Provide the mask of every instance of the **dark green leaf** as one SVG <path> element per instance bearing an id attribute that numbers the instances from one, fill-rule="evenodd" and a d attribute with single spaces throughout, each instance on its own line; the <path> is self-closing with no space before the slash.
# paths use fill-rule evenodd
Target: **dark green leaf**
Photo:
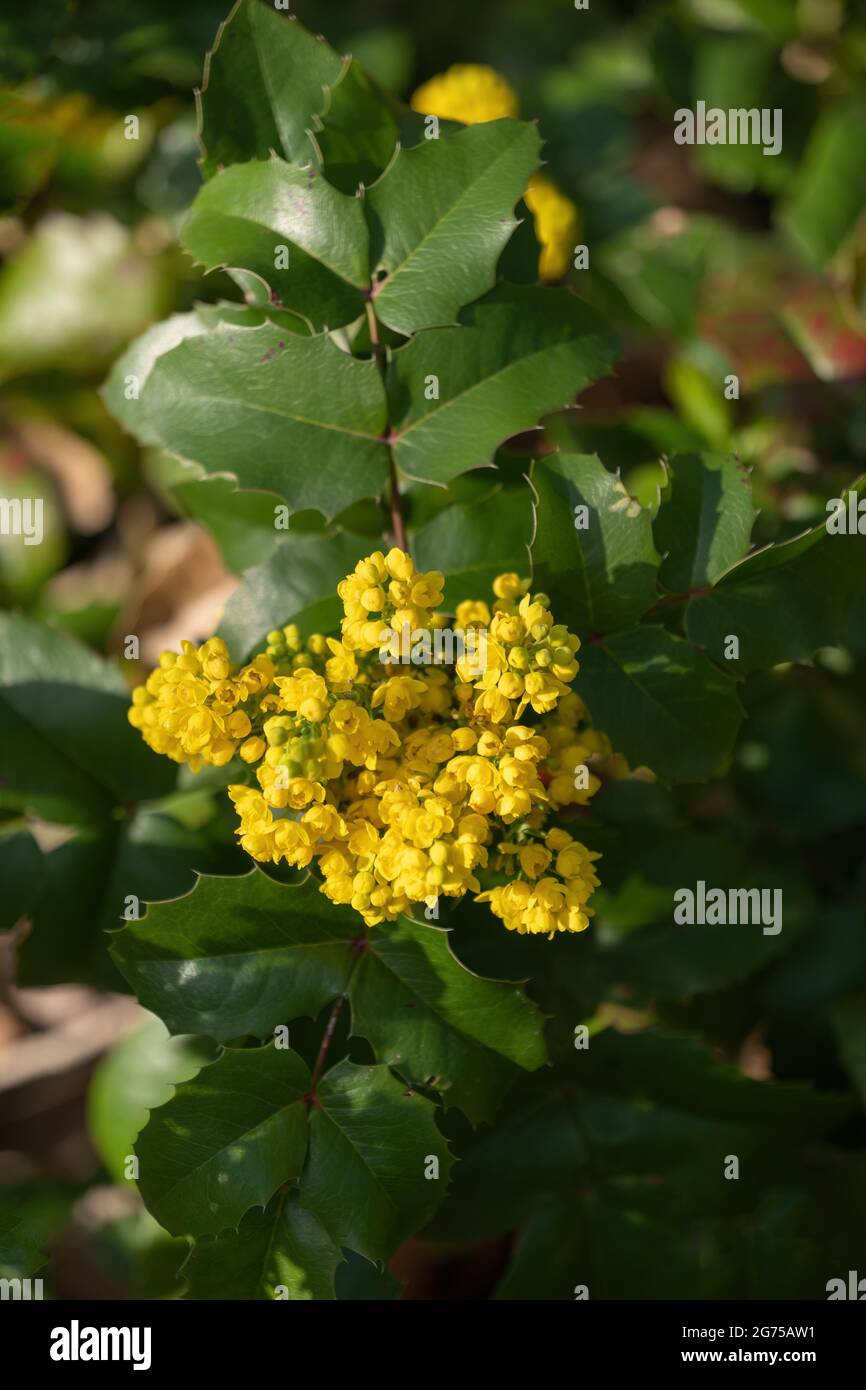
<path id="1" fill-rule="evenodd" d="M 540 142 L 537 130 L 529 124 L 503 119 L 472 126 L 402 151 L 382 179 L 369 190 L 366 201 L 371 221 L 376 316 L 390 328 L 407 335 L 425 327 L 454 323 L 458 310 L 493 286 L 497 258 L 517 224 L 512 211 L 539 160 Z"/>
<path id="2" fill-rule="evenodd" d="M 186 1296 L 194 1299 L 267 1300 L 276 1298 L 291 1301 L 334 1300 L 334 1277 L 342 1255 L 313 1215 L 300 1206 L 297 1193 L 282 1189 L 263 1210 L 248 1211 L 236 1231 L 228 1231 L 215 1238 L 198 1240 L 183 1271 L 188 1283 Z"/>
<path id="3" fill-rule="evenodd" d="M 522 574 L 529 572 L 528 550 L 531 533 L 531 496 L 526 485 L 506 489 L 494 484 L 493 494 L 484 497 L 480 505 L 473 503 L 449 507 L 416 533 L 413 542 L 413 551 L 418 570 L 437 569 L 445 574 L 444 601 L 452 609 L 465 599 L 483 599 L 491 593 L 493 580 L 501 573 L 516 570 Z M 496 474 L 492 469 L 488 475 L 495 480 Z"/>
<path id="4" fill-rule="evenodd" d="M 583 388 L 610 369 L 615 355 L 615 339 L 599 315 L 567 290 L 502 285 L 462 312 L 460 327 L 444 327 L 419 335 L 393 354 L 388 375 L 396 463 L 407 476 L 436 483 L 446 482 L 462 472 L 489 464 L 497 447 L 509 436 L 535 426 L 544 414 L 571 403 Z M 433 381 L 439 398 L 428 399 Z"/>
<path id="5" fill-rule="evenodd" d="M 443 1102 L 459 1107 L 473 1123 L 492 1119 L 500 1101 L 520 1068 L 531 1071 L 545 1064 L 543 1017 L 519 987 L 483 979 L 471 973 L 452 956 L 447 933 L 403 919 L 374 934 L 349 985 L 353 1031 L 370 1039 L 377 1056 L 414 1082 L 428 1082 L 442 1092 Z"/>
<path id="6" fill-rule="evenodd" d="M 340 532 L 326 537 L 309 537 L 291 534 L 280 541 L 268 559 L 247 573 L 239 587 L 228 601 L 219 630 L 237 661 L 260 649 L 268 632 L 291 622 L 296 622 L 305 638 L 315 631 L 331 632 L 338 629 L 343 610 L 335 587 L 371 549 L 369 542 L 359 537 Z"/>
<path id="7" fill-rule="evenodd" d="M 352 359 L 324 335 L 309 339 L 287 335 L 280 327 L 267 323 L 252 329 L 223 327 L 199 341 L 184 342 L 158 359 L 146 384 L 145 407 L 151 423 L 158 422 L 159 442 L 169 450 L 202 465 L 210 473 L 230 473 L 242 487 L 263 489 L 285 498 L 293 508 L 317 508 L 329 518 L 359 498 L 378 495 L 387 479 L 388 457 L 382 438 L 386 415 L 383 389 L 375 362 Z"/>
<path id="8" fill-rule="evenodd" d="M 141 799 L 161 796 L 173 785 L 175 769 L 149 751 L 127 721 L 128 691 L 117 669 L 65 634 L 20 616 L 0 615 L 0 806 L 29 811 L 55 821 L 76 823 L 111 814 L 116 807 Z"/>
<path id="9" fill-rule="evenodd" d="M 328 180 L 345 193 L 355 193 L 360 184 L 369 184 L 385 169 L 394 154 L 398 131 L 397 122 L 388 105 L 375 89 L 369 78 L 357 62 L 351 61 L 345 68 L 342 76 L 328 91 L 328 102 L 315 137 Z"/>
<path id="10" fill-rule="evenodd" d="M 660 627 L 652 626 L 618 633 L 582 647 L 576 688 L 589 705 L 595 725 L 609 734 L 615 750 L 623 753 L 632 765 L 646 765 L 667 782 L 703 781 L 719 773 L 728 763 L 743 714 L 733 683 L 691 644 Z"/>
<path id="11" fill-rule="evenodd" d="M 345 1245 L 372 1260 L 386 1260 L 396 1247 L 428 1221 L 444 1195 L 452 1162 L 445 1140 L 435 1126 L 433 1104 L 395 1079 L 385 1067 L 362 1067 L 344 1060 L 325 1075 L 317 1090 L 318 1103 L 310 1112 L 310 1151 L 301 1186 L 301 1203 L 315 1215 L 337 1245 Z M 433 1159 L 438 1160 L 438 1176 L 424 1176 L 434 1170 Z"/>
<path id="12" fill-rule="evenodd" d="M 595 456 L 557 455 L 533 464 L 532 481 L 535 492 L 535 532 L 531 548 L 534 586 L 549 595 L 556 618 L 582 635 L 609 632 L 635 622 L 656 599 L 656 575 L 659 558 L 654 549 L 650 514 L 631 498 L 619 478 L 609 472 Z"/>
<path id="13" fill-rule="evenodd" d="M 665 554 L 660 573 L 660 580 L 666 588 L 677 593 L 711 584 L 746 554 L 756 513 L 752 503 L 750 475 L 732 455 L 704 454 L 678 454 L 669 466 L 669 484 L 653 528 L 657 546 Z"/>
<path id="14" fill-rule="evenodd" d="M 240 0 L 218 31 L 215 45 L 207 56 L 202 90 L 199 99 L 199 120 L 206 175 L 212 174 L 221 166 L 256 158 L 267 158 L 272 149 L 298 164 L 313 163 L 317 152 L 308 134 L 327 101 L 326 87 L 339 79 L 345 63 L 323 39 L 311 36 L 293 16 L 283 15 L 258 0 Z"/>
<path id="15" fill-rule="evenodd" d="M 142 921 L 129 923 L 113 942 L 112 953 L 144 1006 L 161 1016 L 172 1033 L 204 1033 L 222 1041 L 248 1034 L 265 1039 L 275 1027 L 304 1015 L 313 1015 L 344 989 L 350 966 L 350 941 L 361 934 L 362 921 L 350 910 L 330 903 L 311 878 L 296 886 L 278 885 L 258 869 L 238 878 L 201 877 L 194 892 L 175 901 L 151 906 Z"/>
<path id="16" fill-rule="evenodd" d="M 782 662 L 809 659 L 819 647 L 832 644 L 839 636 L 847 611 L 866 588 L 866 534 L 829 534 L 826 523 L 794 539 L 756 552 L 727 572 L 710 594 L 693 599 L 686 612 L 686 630 L 693 641 L 700 644 L 714 660 L 723 661 L 727 637 L 739 637 L 739 658 L 726 661 L 733 676 L 741 677 L 760 667 L 769 667 Z"/>
<path id="17" fill-rule="evenodd" d="M 147 1120 L 149 1111 L 169 1100 L 176 1085 L 193 1077 L 205 1062 L 212 1060 L 200 1039 L 170 1037 L 161 1021 L 155 1017 L 143 1015 L 142 1025 L 120 1041 L 98 1065 L 93 1075 L 87 1097 L 89 1137 L 114 1182 L 121 1183 L 126 1179 L 126 1159 L 132 1153 L 135 1141 Z"/>
<path id="18" fill-rule="evenodd" d="M 43 857 L 39 847 L 29 830 L 19 823 L 13 822 L 0 828 L 0 883 L 3 889 L 0 904 L 0 932 L 11 930 L 36 901 L 41 890 L 41 876 L 43 868 Z"/>
<path id="19" fill-rule="evenodd" d="M 305 316 L 317 328 L 336 328 L 354 320 L 364 312 L 362 292 L 369 284 L 368 233 L 360 199 L 342 194 L 312 169 L 302 169 L 275 158 L 231 166 L 202 187 L 193 204 L 180 239 L 186 250 L 208 270 L 228 266 L 254 271 L 278 296 L 287 307 Z"/>
<path id="20" fill-rule="evenodd" d="M 151 327 L 133 342 L 115 362 L 103 388 L 102 395 L 111 414 L 143 445 L 157 445 L 161 442 L 158 422 L 149 421 L 145 387 L 157 359 L 188 339 L 215 332 L 221 322 L 237 326 L 257 327 L 266 321 L 276 322 L 287 332 L 307 335 L 310 329 L 303 319 L 289 313 L 260 306 L 221 305 L 217 306 L 199 306 L 190 312 L 175 314 Z"/>
<path id="21" fill-rule="evenodd" d="M 251 1206 L 264 1206 L 282 1184 L 298 1180 L 307 1150 L 307 1108 L 304 1098 L 311 1080 L 306 1064 L 291 1050 L 270 1047 L 225 1051 L 217 1061 L 203 1068 L 195 1079 L 179 1085 L 171 1101 L 153 1111 L 135 1147 L 140 1166 L 139 1188 L 150 1211 L 171 1234 L 196 1236 L 217 1233 L 237 1225 Z"/>

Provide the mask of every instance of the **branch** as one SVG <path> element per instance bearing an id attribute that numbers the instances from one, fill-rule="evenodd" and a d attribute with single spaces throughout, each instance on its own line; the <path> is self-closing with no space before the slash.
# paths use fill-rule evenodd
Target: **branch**
<path id="1" fill-rule="evenodd" d="M 389 451 L 389 501 L 392 533 L 396 546 L 408 554 L 409 549 L 406 537 L 404 519 L 396 469 L 392 455 Z M 369 299 L 365 306 L 373 354 L 384 383 L 385 369 L 385 350 L 380 339 L 376 317 L 372 303 Z M 390 426 L 386 425 L 384 436 L 387 440 L 390 434 Z"/>

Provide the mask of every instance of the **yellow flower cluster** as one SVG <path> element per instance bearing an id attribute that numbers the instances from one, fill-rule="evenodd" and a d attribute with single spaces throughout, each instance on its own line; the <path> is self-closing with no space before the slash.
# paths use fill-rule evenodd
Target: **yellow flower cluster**
<path id="1" fill-rule="evenodd" d="M 238 671 L 233 668 L 224 641 L 214 636 L 197 649 L 192 642 L 182 642 L 182 653 L 163 652 L 157 669 L 151 673 L 144 685 L 133 690 L 128 719 L 153 750 L 198 770 L 203 763 L 224 767 L 238 752 L 245 762 L 256 762 L 266 750 L 262 738 L 253 734 L 253 718 L 261 703 L 261 697 L 275 674 L 274 664 L 263 654 Z"/>
<path id="2" fill-rule="evenodd" d="M 517 117 L 519 113 L 518 97 L 504 78 L 494 70 L 483 65 L 459 64 L 430 79 L 415 91 L 411 99 L 412 108 L 424 114 L 471 124 L 482 123 L 505 117 Z M 537 172 L 532 176 L 524 200 L 533 216 L 536 236 L 540 244 L 539 277 L 543 282 L 559 280 L 568 270 L 580 230 L 580 217 L 577 207 L 547 176 Z"/>
<path id="3" fill-rule="evenodd" d="M 220 638 L 164 655 L 144 686 L 134 691 L 129 717 L 153 749 L 191 765 L 227 763 L 236 753 L 251 767 L 247 780 L 228 787 L 238 815 L 240 844 L 255 860 L 316 868 L 325 896 L 355 909 L 369 926 L 395 918 L 415 905 L 471 892 L 513 931 L 546 934 L 584 930 L 592 913 L 587 901 L 597 884 L 591 852 L 550 820 L 565 807 L 585 805 L 602 783 L 587 767 L 611 754 L 605 738 L 589 727 L 583 702 L 568 689 L 578 671 L 579 640 L 552 617 L 545 594 L 533 594 L 517 574 L 502 574 L 494 582 L 492 599 L 460 602 L 452 618 L 459 654 L 451 663 L 399 664 L 382 640 L 406 624 L 415 639 L 443 628 L 441 573 L 417 573 L 410 555 L 397 548 L 368 556 L 337 586 L 344 610 L 340 637 L 315 634 L 304 640 L 294 624 L 268 634 L 266 651 L 236 670 Z M 483 663 L 468 659 L 469 639 L 484 636 Z"/>

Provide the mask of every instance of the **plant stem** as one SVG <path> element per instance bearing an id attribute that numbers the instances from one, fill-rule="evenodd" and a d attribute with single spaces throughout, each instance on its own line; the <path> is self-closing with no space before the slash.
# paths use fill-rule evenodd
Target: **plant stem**
<path id="1" fill-rule="evenodd" d="M 392 534 L 397 547 L 407 553 L 409 549 L 406 537 L 405 526 L 396 468 L 392 456 L 389 451 L 389 499 Z M 384 382 L 385 370 L 385 349 L 381 342 L 375 313 L 372 302 L 368 300 L 365 307 L 374 359 Z M 386 439 L 390 433 L 390 425 L 385 430 Z"/>
<path id="2" fill-rule="evenodd" d="M 368 946 L 366 931 L 353 942 L 354 958 L 344 990 L 335 1000 L 330 1013 L 316 1058 L 311 1077 L 310 1087 L 305 1100 L 311 1105 L 318 1104 L 316 1097 L 316 1089 L 323 1073 L 328 1053 L 336 1028 L 342 1006 L 348 995 L 349 986 L 362 957 Z"/>
<path id="3" fill-rule="evenodd" d="M 315 1091 L 322 1074 L 330 1045 L 335 1031 L 340 1011 L 346 996 L 342 993 L 335 1001 L 330 1014 L 316 1059 L 312 1075 L 309 1096 L 311 1100 L 315 1098 Z"/>
<path id="4" fill-rule="evenodd" d="M 392 457 L 390 463 L 390 502 L 392 526 L 395 543 L 401 550 L 408 553 L 408 544 L 406 538 L 401 499 L 399 491 L 396 469 Z"/>

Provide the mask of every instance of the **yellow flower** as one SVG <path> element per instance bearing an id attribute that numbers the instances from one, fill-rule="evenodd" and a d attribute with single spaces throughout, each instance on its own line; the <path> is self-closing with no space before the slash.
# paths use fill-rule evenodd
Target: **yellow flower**
<path id="1" fill-rule="evenodd" d="M 517 117 L 519 110 L 517 95 L 502 76 L 490 67 L 472 64 L 456 64 L 442 74 L 433 77 L 416 90 L 411 99 L 411 108 L 425 115 L 433 115 L 470 124 L 486 122 L 504 117 Z"/>
<path id="2" fill-rule="evenodd" d="M 509 931 L 546 935 L 584 930 L 589 922 L 597 856 L 549 821 L 557 807 L 588 799 L 601 779 L 593 775 L 586 790 L 573 791 L 576 769 L 592 758 L 604 777 L 627 775 L 567 684 L 577 674 L 578 639 L 550 613 L 550 601 L 514 572 L 497 577 L 493 600 L 467 599 L 458 609 L 457 622 L 490 627 L 488 668 L 479 675 L 457 666 L 398 668 L 379 659 L 381 625 L 406 623 L 429 632 L 448 623 L 439 606 L 443 579 L 436 571 L 420 575 L 405 550 L 367 555 L 337 587 L 345 608 L 341 638 L 314 633 L 303 644 L 291 623 L 268 634 L 268 650 L 237 671 L 220 639 L 162 654 L 157 669 L 132 694 L 128 718 L 154 750 L 197 769 L 203 762 L 221 767 L 236 756 L 255 769 L 256 786 L 232 785 L 228 790 L 238 815 L 237 837 L 244 850 L 256 861 L 312 867 L 325 896 L 356 911 L 368 927 L 391 921 L 432 898 L 472 896 L 489 906 Z M 481 891 L 491 845 L 497 844 L 492 870 L 506 868 L 510 882 Z"/>
<path id="3" fill-rule="evenodd" d="M 536 172 L 531 178 L 523 200 L 533 215 L 536 237 L 541 246 L 539 261 L 539 278 L 545 281 L 558 280 L 565 274 L 571 264 L 580 229 L 580 216 L 576 206 L 546 175 Z"/>

